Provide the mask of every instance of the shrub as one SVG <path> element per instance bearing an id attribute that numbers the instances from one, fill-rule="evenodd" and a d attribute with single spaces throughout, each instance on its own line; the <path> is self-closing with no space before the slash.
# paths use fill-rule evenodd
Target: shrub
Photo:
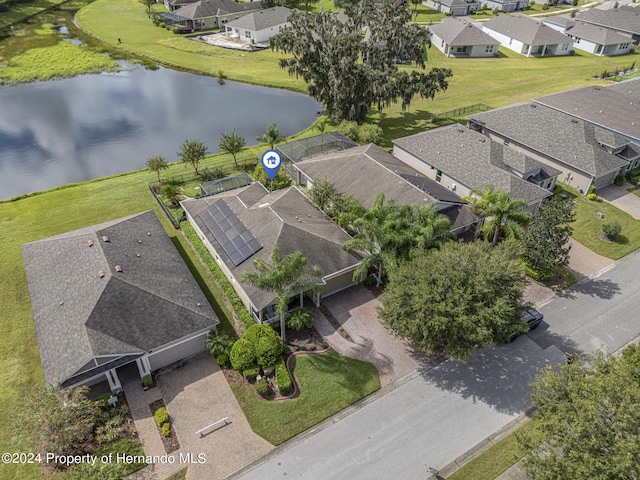
<path id="1" fill-rule="evenodd" d="M 256 382 L 254 386 L 258 394 L 264 397 L 269 393 L 269 387 L 267 382 L 265 379 L 261 379 Z"/>
<path id="2" fill-rule="evenodd" d="M 596 201 L 598 200 L 598 196 L 594 193 L 588 193 L 587 195 L 587 199 L 592 201 Z"/>
<path id="3" fill-rule="evenodd" d="M 153 386 L 153 380 L 151 375 L 149 374 L 150 375 L 145 375 L 142 379 L 142 381 L 143 387 L 150 388 Z"/>
<path id="4" fill-rule="evenodd" d="M 286 322 L 286 326 L 291 329 L 297 331 L 312 327 L 314 315 L 313 311 L 307 308 L 302 308 L 297 310 L 288 318 Z"/>
<path id="5" fill-rule="evenodd" d="M 227 368 L 230 366 L 230 359 L 229 355 L 225 353 L 221 353 L 214 357 L 215 358 L 217 363 L 221 366 Z"/>
<path id="6" fill-rule="evenodd" d="M 552 269 L 539 270 L 531 267 L 525 262 L 523 262 L 524 267 L 524 271 L 527 276 L 537 281 L 541 282 L 545 282 L 552 279 L 556 276 L 556 270 Z"/>
<path id="7" fill-rule="evenodd" d="M 159 407 L 154 414 L 154 417 L 156 421 L 157 425 L 161 427 L 168 422 L 169 422 L 169 415 L 165 407 Z"/>
<path id="8" fill-rule="evenodd" d="M 167 437 L 169 437 L 171 434 L 171 423 L 169 422 L 167 422 L 162 425 L 161 430 L 162 436 Z"/>
<path id="9" fill-rule="evenodd" d="M 541 8 L 546 11 L 547 10 L 550 8 L 549 4 L 543 4 Z"/>
<path id="10" fill-rule="evenodd" d="M 358 124 L 354 121 L 349 121 L 343 120 L 337 127 L 338 132 L 349 138 L 357 143 L 359 136 L 359 128 Z"/>
<path id="11" fill-rule="evenodd" d="M 282 358 L 279 358 L 275 365 L 276 380 L 280 394 L 284 396 L 289 395 L 293 390 L 293 385 L 284 361 Z"/>
<path id="12" fill-rule="evenodd" d="M 381 127 L 376 124 L 369 123 L 365 123 L 359 127 L 358 132 L 358 142 L 362 144 L 374 143 L 378 143 L 382 140 L 383 136 L 383 131 Z"/>
<path id="13" fill-rule="evenodd" d="M 315 344 L 311 343 L 310 342 L 307 346 L 307 350 L 311 351 L 315 351 L 317 347 L 316 346 Z"/>
<path id="14" fill-rule="evenodd" d="M 206 182 L 223 178 L 225 177 L 225 173 L 219 168 L 215 168 L 211 169 L 209 167 L 205 167 L 201 172 L 201 179 Z"/>
<path id="15" fill-rule="evenodd" d="M 614 180 L 614 182 L 617 186 L 621 186 L 624 184 L 625 180 L 625 176 L 623 175 L 617 175 Z"/>
<path id="16" fill-rule="evenodd" d="M 260 372 L 260 368 L 258 367 L 249 367 L 251 368 L 244 369 L 242 373 L 244 378 L 248 381 L 252 382 L 253 381 L 254 381 Z"/>
<path id="17" fill-rule="evenodd" d="M 597 187 L 595 185 L 591 185 L 588 190 L 589 195 L 590 194 L 594 194 L 596 193 Z"/>
<path id="18" fill-rule="evenodd" d="M 620 224 L 616 220 L 611 222 L 607 222 L 602 225 L 602 230 L 608 238 L 614 240 L 621 234 L 622 228 Z"/>
<path id="19" fill-rule="evenodd" d="M 251 344 L 255 357 L 254 363 L 263 368 L 269 366 L 274 365 L 277 360 L 284 351 L 284 343 L 271 326 L 260 324 L 255 324 L 248 328 L 242 338 Z"/>
<path id="20" fill-rule="evenodd" d="M 246 369 L 251 368 L 256 366 L 256 356 L 252 344 L 243 337 L 236 341 L 231 349 L 230 358 L 231 364 L 234 369 L 240 372 L 244 371 Z"/>

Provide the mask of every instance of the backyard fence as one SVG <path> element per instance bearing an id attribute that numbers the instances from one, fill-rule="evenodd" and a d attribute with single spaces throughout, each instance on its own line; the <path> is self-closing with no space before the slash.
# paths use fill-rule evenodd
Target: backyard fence
<path id="1" fill-rule="evenodd" d="M 473 105 L 464 107 L 446 112 L 438 114 L 432 116 L 432 121 L 436 121 L 442 119 L 455 118 L 469 114 L 479 112 L 483 112 L 494 108 L 481 103 L 478 103 Z"/>
<path id="2" fill-rule="evenodd" d="M 156 200 L 165 213 L 175 229 L 180 229 L 179 223 L 172 215 L 160 197 L 155 191 L 152 182 L 148 184 L 149 189 Z"/>

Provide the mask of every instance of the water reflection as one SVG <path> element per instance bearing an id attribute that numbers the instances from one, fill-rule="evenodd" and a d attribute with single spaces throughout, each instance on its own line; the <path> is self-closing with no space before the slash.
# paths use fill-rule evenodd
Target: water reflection
<path id="1" fill-rule="evenodd" d="M 180 144 L 187 138 L 197 138 L 208 144 L 210 152 L 216 152 L 220 133 L 234 129 L 244 136 L 249 144 L 256 144 L 255 137 L 263 133 L 267 124 L 275 122 L 282 133 L 289 135 L 301 130 L 314 121 L 321 106 L 307 96 L 286 91 L 259 87 L 228 81 L 221 87 L 214 78 L 191 75 L 164 69 L 152 71 L 139 68 L 114 74 L 91 75 L 56 81 L 0 88 L 0 198 L 9 198 L 19 194 L 145 167 L 147 157 L 164 154 L 168 161 L 176 161 Z"/>

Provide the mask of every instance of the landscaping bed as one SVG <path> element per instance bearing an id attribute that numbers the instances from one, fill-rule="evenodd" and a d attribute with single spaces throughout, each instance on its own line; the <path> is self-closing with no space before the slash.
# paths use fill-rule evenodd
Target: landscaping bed
<path id="1" fill-rule="evenodd" d="M 159 399 L 151 403 L 149 407 L 153 416 L 156 417 L 156 424 L 158 431 L 158 433 L 162 441 L 167 454 L 177 451 L 180 447 L 175 430 L 170 419 L 165 423 L 159 426 L 157 421 L 158 415 L 158 410 L 163 409 L 167 411 L 163 400 Z M 167 424 L 171 426 L 168 428 L 164 427 L 169 431 L 169 435 L 165 435 L 162 427 Z"/>

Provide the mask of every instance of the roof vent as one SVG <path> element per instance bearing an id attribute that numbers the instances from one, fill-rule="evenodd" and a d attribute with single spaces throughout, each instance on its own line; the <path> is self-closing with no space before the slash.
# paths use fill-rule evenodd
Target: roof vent
<path id="1" fill-rule="evenodd" d="M 199 307 L 203 306 L 202 305 L 202 304 L 198 302 L 197 305 Z"/>
<path id="2" fill-rule="evenodd" d="M 147 236 L 151 236 L 152 235 L 151 232 L 147 232 Z"/>
<path id="3" fill-rule="evenodd" d="M 537 105 L 533 104 L 530 104 L 531 108 L 537 108 Z"/>
<path id="4" fill-rule="evenodd" d="M 576 106 L 575 111 L 578 111 L 578 108 Z"/>
<path id="5" fill-rule="evenodd" d="M 59 304 L 61 307 L 64 303 L 64 301 L 60 301 Z"/>
<path id="6" fill-rule="evenodd" d="M 464 133 L 464 129 L 460 128 L 456 131 L 458 131 L 458 133 Z"/>
<path id="7" fill-rule="evenodd" d="M 578 120 L 576 119 L 571 119 L 571 123 L 577 124 L 578 122 Z"/>
<path id="8" fill-rule="evenodd" d="M 101 269 L 98 273 L 99 278 L 103 278 L 105 276 L 105 272 L 102 270 Z"/>
<path id="9" fill-rule="evenodd" d="M 115 267 L 115 271 L 120 273 L 124 271 L 123 270 L 121 266 L 120 265 L 116 265 Z"/>
<path id="10" fill-rule="evenodd" d="M 137 242 L 140 244 L 144 243 L 141 241 L 143 240 L 138 239 Z"/>
<path id="11" fill-rule="evenodd" d="M 103 242 L 110 242 L 109 237 L 105 235 L 103 236 L 102 237 Z"/>
<path id="12" fill-rule="evenodd" d="M 479 141 L 484 143 L 486 140 L 484 137 L 482 138 L 477 139 L 479 140 Z"/>
<path id="13" fill-rule="evenodd" d="M 138 254 L 136 254 L 136 257 L 140 257 L 141 256 L 138 252 Z"/>
<path id="14" fill-rule="evenodd" d="M 601 114 L 604 112 L 601 110 L 598 112 Z"/>
<path id="15" fill-rule="evenodd" d="M 88 242 L 87 241 L 89 247 L 92 247 L 93 245 L 93 240 L 89 239 Z"/>
<path id="16" fill-rule="evenodd" d="M 595 86 L 597 87 L 594 87 L 595 90 L 599 90 L 602 88 Z"/>

